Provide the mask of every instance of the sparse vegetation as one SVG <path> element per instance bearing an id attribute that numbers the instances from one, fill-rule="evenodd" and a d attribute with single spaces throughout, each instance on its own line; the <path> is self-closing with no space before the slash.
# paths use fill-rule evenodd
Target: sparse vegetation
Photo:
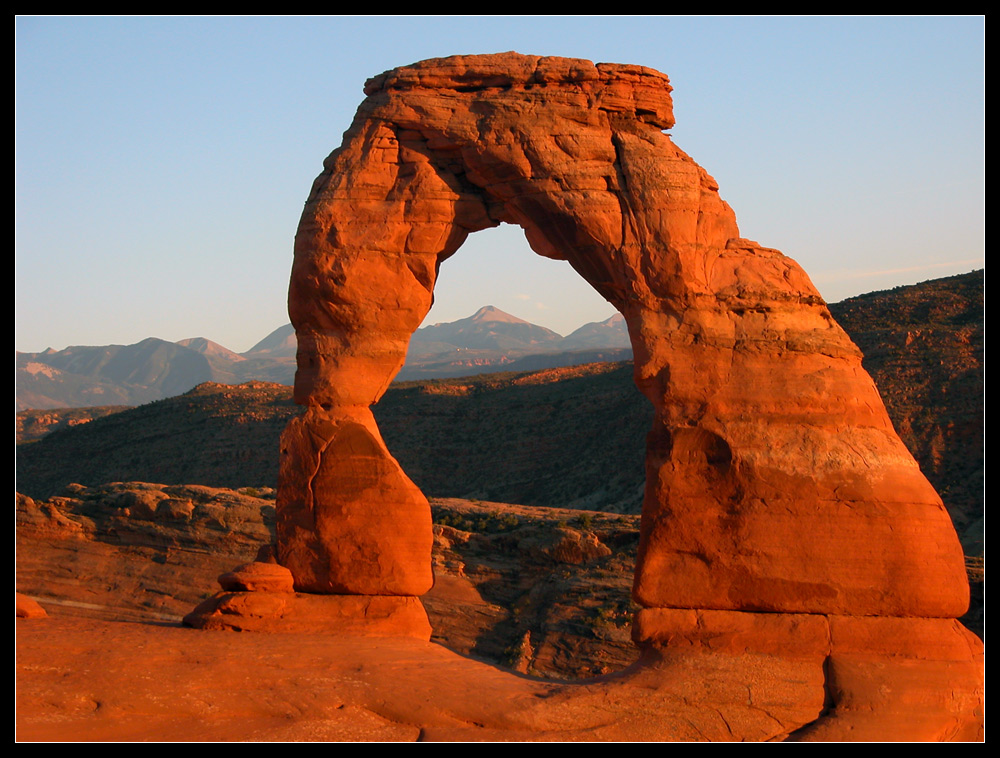
<path id="1" fill-rule="evenodd" d="M 595 629 L 619 629 L 631 628 L 632 619 L 639 608 L 630 598 L 607 599 L 601 604 L 592 609 L 592 624 Z"/>
<path id="2" fill-rule="evenodd" d="M 506 532 L 516 529 L 520 524 L 519 519 L 512 514 L 505 514 L 497 509 L 489 514 L 471 517 L 455 513 L 438 512 L 433 515 L 433 523 L 449 526 L 461 531 L 491 534 Z"/>

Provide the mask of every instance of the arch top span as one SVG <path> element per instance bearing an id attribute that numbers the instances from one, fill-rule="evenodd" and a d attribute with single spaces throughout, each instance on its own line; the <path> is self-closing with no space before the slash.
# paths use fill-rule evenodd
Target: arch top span
<path id="1" fill-rule="evenodd" d="M 657 410 L 647 449 L 647 481 L 634 596 L 645 607 L 869 615 L 952 617 L 962 614 L 968 598 L 961 551 L 942 503 L 896 435 L 859 355 L 799 265 L 780 253 L 744 239 L 714 180 L 662 131 L 674 125 L 668 77 L 645 67 L 509 54 L 437 59 L 397 68 L 369 80 L 355 120 L 313 186 L 297 232 L 288 306 L 299 344 L 295 398 L 309 410 L 285 432 L 279 505 L 279 557 L 305 591 L 419 595 L 430 587 L 430 521 L 426 501 L 385 448 L 369 411 L 403 364 L 409 339 L 430 308 L 438 268 L 472 232 L 504 222 L 519 224 L 536 253 L 566 261 L 624 315 L 633 341 L 636 383 Z"/>
<path id="2" fill-rule="evenodd" d="M 588 98 L 588 108 L 622 114 L 665 130 L 674 127 L 673 105 L 670 95 L 672 88 L 666 75 L 653 69 L 633 64 L 593 63 L 589 60 L 523 55 L 507 53 L 491 55 L 461 56 L 428 60 L 390 70 L 368 80 L 364 88 L 365 95 L 371 97 L 380 93 L 425 90 L 454 91 L 458 93 L 470 93 L 491 90 L 514 91 L 518 95 L 534 89 L 564 89 L 575 97 Z"/>
<path id="3" fill-rule="evenodd" d="M 316 180 L 300 222 L 289 301 L 290 313 L 302 343 L 295 394 L 301 403 L 370 404 L 376 401 L 402 364 L 409 336 L 429 310 L 438 265 L 458 248 L 469 233 L 505 222 L 521 226 L 532 249 L 544 256 L 568 261 L 597 291 L 624 313 L 639 307 L 662 313 L 675 288 L 685 289 L 693 271 L 692 246 L 722 248 L 739 233 L 733 212 L 719 197 L 714 180 L 661 132 L 674 124 L 668 77 L 645 67 L 512 54 L 437 59 L 394 69 L 370 80 L 354 122 Z M 346 348 L 345 331 L 377 332 L 379 350 L 362 356 Z M 350 393 L 334 375 L 379 375 L 363 392 Z M 357 293 L 350 303 L 338 301 L 330 282 Z M 377 292 L 365 291 L 363 279 L 379 281 Z"/>

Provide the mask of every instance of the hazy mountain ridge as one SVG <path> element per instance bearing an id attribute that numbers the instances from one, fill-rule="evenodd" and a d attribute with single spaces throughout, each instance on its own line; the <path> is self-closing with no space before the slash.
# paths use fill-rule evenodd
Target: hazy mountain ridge
<path id="1" fill-rule="evenodd" d="M 483 306 L 473 316 L 453 322 L 434 324 L 417 330 L 411 339 L 410 352 L 418 351 L 426 343 L 439 343 L 472 350 L 517 351 L 530 351 L 544 347 L 553 346 L 562 339 L 560 335 L 544 327 L 535 325 L 506 313 L 492 306 Z"/>
<path id="2" fill-rule="evenodd" d="M 398 381 L 459 377 L 495 371 L 530 371 L 604 361 L 630 360 L 633 354 L 623 316 L 616 314 L 604 321 L 586 324 L 565 337 L 512 316 L 492 306 L 485 306 L 470 318 L 444 324 L 437 324 L 417 330 L 411 341 L 406 363 L 397 376 Z"/>
<path id="3" fill-rule="evenodd" d="M 250 358 L 262 358 L 266 356 L 278 358 L 296 358 L 296 341 L 294 327 L 289 323 L 278 328 L 252 347 L 244 356 Z"/>
<path id="4" fill-rule="evenodd" d="M 205 355 L 184 346 L 155 338 L 148 338 L 134 345 L 74 346 L 60 351 L 48 350 L 41 353 L 16 353 L 17 409 L 92 406 L 115 404 L 136 405 L 183 392 L 202 382 L 217 380 L 226 381 L 234 378 L 227 372 L 219 372 Z"/>
<path id="5" fill-rule="evenodd" d="M 589 348 L 625 348 L 631 350 L 631 344 L 624 318 L 621 314 L 617 313 L 606 320 L 601 322 L 592 322 L 582 326 L 562 339 L 559 346 L 565 350 L 571 350 Z"/>
<path id="6" fill-rule="evenodd" d="M 16 354 L 17 410 L 116 404 L 137 405 L 183 393 L 205 381 L 229 384 L 260 380 L 290 385 L 294 382 L 296 342 L 294 328 L 286 323 L 241 355 L 201 336 L 173 343 L 151 337 L 134 345 L 72 346 L 63 350 Z M 409 356 L 397 380 L 453 377 L 502 369 L 527 370 L 605 360 L 622 360 L 632 357 L 622 317 L 616 315 L 604 322 L 585 325 L 566 338 L 487 305 L 468 318 L 418 329 L 412 338 Z M 519 366 L 521 358 L 542 355 L 550 355 Z M 612 348 L 614 352 L 604 354 L 594 353 L 593 349 Z"/>

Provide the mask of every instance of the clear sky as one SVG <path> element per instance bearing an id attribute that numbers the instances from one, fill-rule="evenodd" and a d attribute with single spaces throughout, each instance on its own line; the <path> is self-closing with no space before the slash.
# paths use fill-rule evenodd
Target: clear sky
<path id="1" fill-rule="evenodd" d="M 76 345 L 129 344 L 151 335 L 173 341 L 200 335 L 242 352 L 287 321 L 285 299 L 295 228 L 312 181 L 349 126 L 368 76 L 425 58 L 506 51 L 645 65 L 669 74 L 674 88 L 674 141 L 712 174 L 738 217 L 742 235 L 779 249 L 802 264 L 827 300 L 972 270 L 984 266 L 984 17 L 631 17 L 71 17 L 17 17 L 15 24 L 15 152 L 16 350 L 32 351 Z M 430 322 L 456 320 L 488 303 L 563 334 L 614 312 L 567 265 L 531 254 L 517 227 L 476 233 L 442 268 Z"/>

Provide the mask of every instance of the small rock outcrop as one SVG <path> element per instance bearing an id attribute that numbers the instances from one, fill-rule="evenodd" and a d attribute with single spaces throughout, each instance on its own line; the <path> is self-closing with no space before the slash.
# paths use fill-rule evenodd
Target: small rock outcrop
<path id="1" fill-rule="evenodd" d="M 342 635 L 413 637 L 424 640 L 430 640 L 431 629 L 426 613 L 417 598 L 354 595 L 300 594 L 294 592 L 292 573 L 286 568 L 275 563 L 251 562 L 217 577 L 222 591 L 200 604 L 183 619 L 185 625 L 201 629 L 289 633 L 326 631 Z"/>
<path id="2" fill-rule="evenodd" d="M 218 581 L 223 591 L 236 592 L 251 592 L 256 591 L 288 593 L 293 591 L 293 579 L 290 571 L 284 567 L 275 563 L 254 561 L 240 566 L 219 576 Z"/>
<path id="3" fill-rule="evenodd" d="M 48 614 L 40 604 L 32 598 L 15 592 L 15 612 L 16 618 L 25 618 L 30 619 L 45 618 Z"/>

